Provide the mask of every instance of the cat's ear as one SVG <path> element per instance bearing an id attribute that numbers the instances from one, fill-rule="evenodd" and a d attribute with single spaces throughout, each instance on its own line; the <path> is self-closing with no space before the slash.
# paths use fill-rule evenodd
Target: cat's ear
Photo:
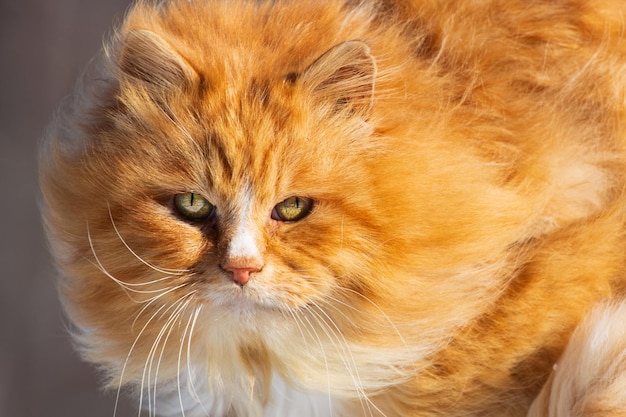
<path id="1" fill-rule="evenodd" d="M 133 30 L 125 35 L 119 61 L 120 70 L 126 75 L 155 87 L 170 87 L 175 86 L 180 87 L 193 84 L 198 76 L 194 69 L 161 37 L 153 32 L 146 30 Z"/>
<path id="2" fill-rule="evenodd" d="M 367 116 L 372 108 L 376 72 L 377 68 L 375 59 L 372 55 L 369 46 L 364 42 L 357 40 L 349 40 L 333 47 L 322 55 L 300 74 L 299 79 L 306 87 L 311 89 L 312 94 L 319 99 L 331 103 L 339 108 L 349 106 L 351 110 L 363 116 Z"/>

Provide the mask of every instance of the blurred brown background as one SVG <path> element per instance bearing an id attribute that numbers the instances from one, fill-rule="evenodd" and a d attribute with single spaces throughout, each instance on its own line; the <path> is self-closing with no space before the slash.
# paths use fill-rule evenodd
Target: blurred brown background
<path id="1" fill-rule="evenodd" d="M 113 417 L 114 396 L 100 391 L 97 373 L 88 365 L 82 364 L 70 345 L 54 287 L 54 274 L 46 249 L 37 207 L 36 150 L 37 143 L 47 121 L 62 97 L 69 93 L 76 77 L 92 55 L 101 47 L 103 37 L 114 22 L 122 17 L 129 4 L 129 0 L 0 0 L 0 193 L 0 330 L 0 417 Z M 118 411 L 117 417 L 137 416 L 136 406 L 127 401 Z"/>

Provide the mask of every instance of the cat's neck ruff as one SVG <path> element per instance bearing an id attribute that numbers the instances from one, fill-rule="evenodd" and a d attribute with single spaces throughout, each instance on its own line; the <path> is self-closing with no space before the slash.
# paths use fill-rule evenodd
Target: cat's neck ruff
<path id="1" fill-rule="evenodd" d="M 144 397 L 144 408 L 147 412 L 154 411 L 161 417 L 179 417 L 183 412 L 186 417 L 226 416 L 235 411 L 248 417 L 330 417 L 340 411 L 340 403 L 336 402 L 330 395 L 319 392 L 295 388 L 289 384 L 277 374 L 273 374 L 270 392 L 270 399 L 267 404 L 260 404 L 250 392 L 224 392 L 219 390 L 209 390 L 199 379 L 194 382 L 190 381 L 189 374 L 185 373 L 181 378 L 181 383 L 171 384 L 166 388 L 162 387 L 159 391 L 156 401 L 148 396 Z"/>

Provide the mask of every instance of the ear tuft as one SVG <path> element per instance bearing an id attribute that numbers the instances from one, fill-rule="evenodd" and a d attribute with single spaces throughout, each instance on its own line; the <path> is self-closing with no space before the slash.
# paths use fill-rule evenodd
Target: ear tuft
<path id="1" fill-rule="evenodd" d="M 306 86 L 310 88 L 314 96 L 323 101 L 330 101 L 338 108 L 350 107 L 352 111 L 364 116 L 368 115 L 372 107 L 376 72 L 377 71 L 376 62 L 372 55 L 369 47 L 365 42 L 357 40 L 350 40 L 334 46 L 322 55 L 314 62 L 300 75 L 299 80 Z"/>
<path id="2" fill-rule="evenodd" d="M 153 86 L 166 87 L 190 85 L 196 80 L 197 74 L 185 61 L 168 43 L 155 33 L 147 30 L 133 30 L 124 37 L 122 50 L 120 55 L 119 66 L 123 73 L 129 76 Z"/>

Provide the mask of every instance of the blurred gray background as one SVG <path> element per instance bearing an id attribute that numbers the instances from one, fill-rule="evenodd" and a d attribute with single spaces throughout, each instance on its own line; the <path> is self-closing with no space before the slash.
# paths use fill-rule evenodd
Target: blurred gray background
<path id="1" fill-rule="evenodd" d="M 121 20 L 129 4 L 129 0 L 0 0 L 0 187 L 0 345 L 0 417 L 113 417 L 114 395 L 103 393 L 99 388 L 98 374 L 88 365 L 82 364 L 73 350 L 67 334 L 54 287 L 54 274 L 44 241 L 37 206 L 36 147 L 45 125 L 61 98 L 70 92 L 75 79 L 92 55 L 96 53 L 113 22 Z M 118 411 L 117 417 L 137 416 L 136 407 L 127 400 Z"/>

